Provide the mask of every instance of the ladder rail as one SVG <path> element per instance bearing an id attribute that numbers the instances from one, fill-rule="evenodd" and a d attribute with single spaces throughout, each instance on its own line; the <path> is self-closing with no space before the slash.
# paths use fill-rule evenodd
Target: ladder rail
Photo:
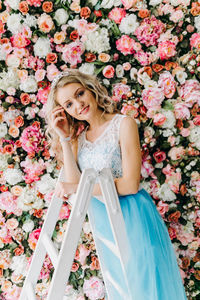
<path id="1" fill-rule="evenodd" d="M 47 252 L 54 266 L 54 271 L 50 286 L 46 300 L 62 300 L 70 273 L 81 232 L 83 223 L 88 212 L 89 220 L 91 216 L 89 206 L 96 177 L 98 176 L 104 201 L 97 199 L 105 204 L 114 239 L 114 247 L 113 252 L 118 258 L 121 264 L 127 288 L 123 299 L 128 300 L 133 298 L 128 296 L 130 293 L 127 276 L 127 266 L 130 256 L 130 252 L 128 240 L 123 217 L 118 196 L 110 168 L 105 168 L 98 172 L 91 168 L 83 170 L 76 193 L 73 199 L 72 208 L 65 232 L 63 238 L 59 253 L 51 239 L 56 224 L 63 201 L 53 195 L 52 200 L 48 209 L 44 223 L 33 256 L 31 264 L 29 268 L 19 300 L 35 300 L 36 298 L 34 289 Z M 109 286 L 115 283 L 106 271 L 106 266 L 103 265 L 101 257 L 103 257 L 102 253 L 96 248 L 106 288 L 109 296 Z M 64 170 L 62 166 L 58 179 L 59 182 L 64 179 Z M 111 243 L 104 243 L 112 247 Z"/>

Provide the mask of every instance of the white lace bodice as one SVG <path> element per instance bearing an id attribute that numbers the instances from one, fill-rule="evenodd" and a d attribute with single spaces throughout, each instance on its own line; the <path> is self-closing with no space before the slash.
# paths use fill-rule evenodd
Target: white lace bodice
<path id="1" fill-rule="evenodd" d="M 121 150 L 119 140 L 119 135 L 120 125 L 123 118 L 127 116 L 124 115 L 116 114 L 111 120 L 101 135 L 93 142 L 88 141 L 86 138 L 86 129 L 79 135 L 78 140 L 78 164 L 81 171 L 86 168 L 94 168 L 97 172 L 104 168 L 110 168 L 112 172 L 114 178 L 122 177 L 122 171 Z"/>

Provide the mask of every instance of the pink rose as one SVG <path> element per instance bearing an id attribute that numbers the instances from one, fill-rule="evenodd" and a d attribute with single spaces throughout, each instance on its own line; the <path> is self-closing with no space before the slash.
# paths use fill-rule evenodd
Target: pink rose
<path id="1" fill-rule="evenodd" d="M 72 66 L 78 65 L 77 64 L 82 62 L 82 60 L 81 56 L 84 52 L 85 49 L 83 43 L 78 41 L 76 41 L 66 45 L 63 52 L 62 58 L 65 62 L 70 64 Z"/>
<path id="2" fill-rule="evenodd" d="M 122 37 L 116 41 L 116 47 L 122 54 L 126 55 L 135 53 L 136 50 L 137 52 L 138 47 L 138 43 L 136 43 L 134 39 L 131 38 L 127 35 L 122 35 Z"/>
<path id="3" fill-rule="evenodd" d="M 40 69 L 36 71 L 35 74 L 35 78 L 37 82 L 42 81 L 44 79 L 46 72 L 46 70 L 42 69 Z"/>
<path id="4" fill-rule="evenodd" d="M 197 48 L 195 49 L 200 50 L 200 33 L 196 33 L 192 34 L 192 35 L 190 39 L 190 43 L 191 49 L 193 48 Z"/>
<path id="5" fill-rule="evenodd" d="M 108 17 L 109 19 L 113 20 L 116 24 L 120 24 L 122 20 L 126 15 L 126 10 L 122 8 L 114 7 L 116 8 L 114 8 L 109 12 Z"/>
<path id="6" fill-rule="evenodd" d="M 126 85 L 122 83 L 116 83 L 118 84 L 114 84 L 113 89 L 113 96 L 120 100 L 121 100 L 123 95 L 126 95 L 130 90 L 130 86 Z"/>
<path id="7" fill-rule="evenodd" d="M 107 65 L 103 70 L 103 72 L 102 72 L 104 76 L 104 77 L 109 78 L 113 78 L 115 73 L 115 69 L 114 68 L 112 65 Z"/>
<path id="8" fill-rule="evenodd" d="M 169 209 L 169 205 L 166 203 L 162 201 L 159 201 L 157 207 L 158 210 L 161 216 L 164 217 L 166 212 L 168 212 Z"/>
<path id="9" fill-rule="evenodd" d="M 154 87 L 149 87 L 151 88 L 144 89 L 142 93 L 142 98 L 144 106 L 148 109 L 152 108 L 152 107 L 161 105 L 164 99 L 164 94 L 162 89 Z"/>
<path id="10" fill-rule="evenodd" d="M 166 159 L 166 155 L 165 152 L 159 150 L 157 151 L 153 154 L 153 156 L 157 163 L 159 163 L 165 160 Z"/>
<path id="11" fill-rule="evenodd" d="M 13 47 L 21 48 L 25 48 L 27 46 L 31 43 L 29 39 L 23 34 L 22 33 L 18 33 L 14 35 L 10 38 L 10 42 L 11 41 Z"/>
<path id="12" fill-rule="evenodd" d="M 157 113 L 159 114 L 155 114 L 153 117 L 153 122 L 156 126 L 160 126 L 164 124 L 166 120 L 166 116 L 161 113 Z"/>
<path id="13" fill-rule="evenodd" d="M 105 288 L 102 281 L 97 277 L 96 276 L 92 276 L 89 280 L 85 280 L 83 286 L 83 291 L 86 296 L 91 300 L 95 300 L 104 298 L 105 294 Z"/>
<path id="14" fill-rule="evenodd" d="M 182 158 L 185 154 L 185 148 L 184 150 L 183 146 L 178 146 L 180 147 L 174 147 L 169 150 L 168 155 L 172 160 L 177 160 Z"/>
<path id="15" fill-rule="evenodd" d="M 52 81 L 60 72 L 56 66 L 55 64 L 51 64 L 47 66 L 47 75 L 46 75 L 49 81 Z"/>
<path id="16" fill-rule="evenodd" d="M 172 57 L 176 54 L 176 47 L 175 43 L 174 43 L 170 41 L 163 41 L 158 44 L 158 48 L 157 50 L 161 60 L 167 59 L 165 60 L 167 60 Z"/>

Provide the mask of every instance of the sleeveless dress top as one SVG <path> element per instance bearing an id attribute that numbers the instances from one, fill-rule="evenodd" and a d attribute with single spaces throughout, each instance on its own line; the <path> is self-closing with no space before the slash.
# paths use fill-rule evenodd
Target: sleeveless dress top
<path id="1" fill-rule="evenodd" d="M 88 141 L 86 137 L 86 129 L 79 135 L 78 142 L 78 164 L 81 170 L 93 167 L 97 171 L 99 171 L 105 167 L 111 169 L 112 174 L 114 178 L 118 178 L 122 176 L 122 171 L 121 150 L 119 140 L 119 136 L 120 126 L 122 119 L 126 117 L 125 115 L 116 114 L 109 122 L 109 123 L 100 136 L 93 142 Z"/>
<path id="2" fill-rule="evenodd" d="M 126 267 L 127 281 L 125 281 L 119 259 L 106 245 L 101 239 L 107 240 L 107 244 L 114 244 L 114 240 L 105 204 L 96 197 L 92 196 L 88 209 L 88 215 L 101 268 L 105 271 L 104 276 L 104 281 L 107 293 L 105 300 L 187 300 L 176 258 L 176 255 L 166 226 L 153 200 L 146 190 L 142 188 L 135 194 L 119 195 L 119 200 L 125 224 L 128 241 L 131 251 Z M 122 163 L 121 150 L 119 140 L 120 125 L 122 121 L 126 116 L 117 113 L 109 122 L 107 126 L 100 136 L 93 142 L 88 141 L 86 137 L 86 129 L 78 136 L 78 164 L 81 171 L 86 168 L 93 168 L 98 171 L 105 167 L 111 169 L 114 178 L 122 177 Z"/>

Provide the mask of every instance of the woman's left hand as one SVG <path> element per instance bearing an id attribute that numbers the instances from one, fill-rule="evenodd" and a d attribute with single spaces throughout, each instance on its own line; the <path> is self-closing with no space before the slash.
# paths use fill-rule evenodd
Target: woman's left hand
<path id="1" fill-rule="evenodd" d="M 65 200 L 72 194 L 76 193 L 78 185 L 79 184 L 74 183 L 60 182 L 58 182 L 55 189 L 55 196 L 59 198 L 63 198 L 61 199 Z"/>

